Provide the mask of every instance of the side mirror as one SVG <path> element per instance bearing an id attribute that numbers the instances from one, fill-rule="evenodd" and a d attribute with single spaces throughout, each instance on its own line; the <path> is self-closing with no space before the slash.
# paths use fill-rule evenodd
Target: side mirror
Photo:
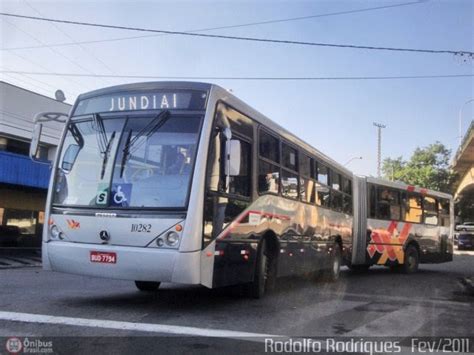
<path id="1" fill-rule="evenodd" d="M 30 148 L 29 155 L 32 160 L 42 163 L 49 164 L 49 162 L 39 161 L 41 160 L 36 159 L 38 152 L 42 130 L 42 122 L 57 121 L 55 122 L 65 123 L 68 116 L 66 113 L 54 112 L 40 112 L 34 116 L 33 121 L 35 124 L 33 131 L 32 140 L 30 144 Z M 66 117 L 63 119 L 60 117 Z"/>
<path id="2" fill-rule="evenodd" d="M 79 145 L 75 144 L 70 144 L 72 145 L 69 145 L 64 154 L 64 156 L 61 165 L 61 169 L 65 172 L 69 172 L 71 171 L 79 152 L 81 149 Z"/>
<path id="3" fill-rule="evenodd" d="M 37 123 L 34 128 L 30 145 L 29 155 L 32 160 L 37 160 L 36 157 L 38 153 L 40 140 L 42 131 L 42 125 L 41 123 Z"/>
<path id="4" fill-rule="evenodd" d="M 226 143 L 226 151 L 225 172 L 226 176 L 237 176 L 240 174 L 241 156 L 241 145 L 239 140 L 227 140 Z"/>

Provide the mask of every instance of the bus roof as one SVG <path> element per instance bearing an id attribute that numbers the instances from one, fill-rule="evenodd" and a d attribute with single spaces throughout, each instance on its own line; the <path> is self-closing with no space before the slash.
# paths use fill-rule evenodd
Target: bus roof
<path id="1" fill-rule="evenodd" d="M 427 195 L 432 196 L 450 199 L 452 199 L 452 195 L 445 193 L 420 187 L 407 184 L 402 182 L 396 181 L 389 181 L 384 179 L 372 177 L 367 177 L 367 182 L 375 184 L 394 188 L 404 190 L 411 192 L 416 192 Z"/>
<path id="2" fill-rule="evenodd" d="M 334 160 L 273 121 L 244 102 L 227 90 L 218 85 L 209 83 L 200 82 L 178 81 L 157 81 L 155 82 L 145 82 L 117 85 L 96 90 L 79 95 L 76 102 L 86 99 L 98 96 L 129 91 L 154 90 L 164 89 L 199 90 L 214 92 L 220 100 L 229 103 L 239 110 L 243 109 L 243 113 L 249 116 L 256 121 L 272 130 L 294 144 L 300 146 L 309 153 L 314 155 L 321 160 L 347 175 L 352 176 L 352 172 Z"/>

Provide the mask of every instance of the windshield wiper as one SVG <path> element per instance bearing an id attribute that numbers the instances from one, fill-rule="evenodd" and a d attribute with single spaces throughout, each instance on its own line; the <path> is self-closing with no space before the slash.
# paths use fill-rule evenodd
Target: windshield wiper
<path id="1" fill-rule="evenodd" d="M 104 153 L 103 161 L 101 171 L 101 179 L 103 179 L 105 172 L 106 167 L 110 153 L 110 149 L 113 141 L 115 137 L 116 132 L 114 131 L 111 136 L 109 142 L 108 140 L 107 146 Z"/>
<path id="2" fill-rule="evenodd" d="M 164 125 L 171 115 L 169 109 L 161 112 L 155 117 L 144 127 L 139 131 L 137 133 L 133 139 L 131 138 L 132 134 L 132 130 L 130 130 L 128 135 L 127 140 L 123 149 L 122 161 L 121 162 L 120 179 L 123 175 L 125 165 L 127 161 L 131 154 L 131 147 L 138 141 L 143 137 L 147 138 L 153 134 Z M 136 150 L 139 146 L 135 147 L 135 151 Z"/>
<path id="3" fill-rule="evenodd" d="M 96 128 L 97 135 L 97 139 L 99 147 L 100 153 L 103 154 L 106 152 L 108 145 L 108 140 L 107 135 L 103 121 L 103 120 L 99 114 L 95 113 L 94 115 L 93 113 L 93 120 L 95 124 Z"/>
<path id="4" fill-rule="evenodd" d="M 132 134 L 132 130 L 130 128 L 125 145 L 122 156 L 120 174 L 120 178 L 122 178 L 124 172 L 124 168 L 128 157 L 129 152 L 127 147 L 129 147 Z"/>

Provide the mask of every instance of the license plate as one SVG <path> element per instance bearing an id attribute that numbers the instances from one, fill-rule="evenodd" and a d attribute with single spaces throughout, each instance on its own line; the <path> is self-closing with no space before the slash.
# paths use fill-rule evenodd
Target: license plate
<path id="1" fill-rule="evenodd" d="M 101 263 L 116 264 L 117 258 L 117 257 L 116 253 L 112 252 L 106 252 L 90 251 L 90 262 Z"/>

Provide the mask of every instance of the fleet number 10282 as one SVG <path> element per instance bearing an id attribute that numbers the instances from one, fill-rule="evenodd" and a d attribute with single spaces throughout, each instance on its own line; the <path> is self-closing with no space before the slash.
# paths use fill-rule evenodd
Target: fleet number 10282
<path id="1" fill-rule="evenodd" d="M 131 227 L 131 232 L 144 233 L 150 233 L 151 231 L 152 225 L 150 224 L 132 224 Z"/>

